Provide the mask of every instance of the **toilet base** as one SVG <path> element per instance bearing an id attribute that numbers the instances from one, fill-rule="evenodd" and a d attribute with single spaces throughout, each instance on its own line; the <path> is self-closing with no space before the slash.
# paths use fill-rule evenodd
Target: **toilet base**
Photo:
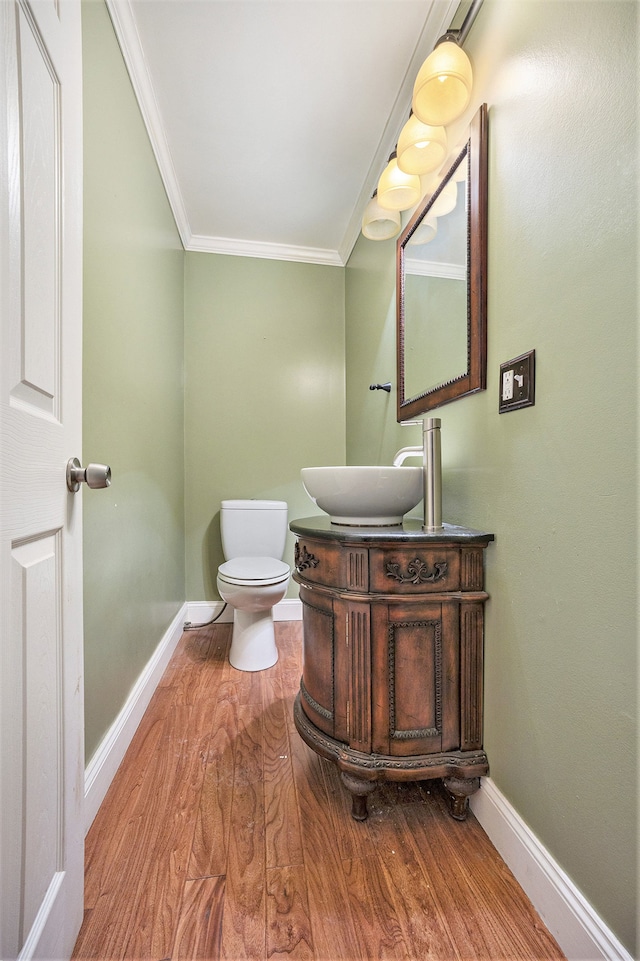
<path id="1" fill-rule="evenodd" d="M 229 661 L 232 667 L 242 671 L 258 671 L 266 669 L 274 665 L 278 659 L 278 652 L 276 647 L 273 617 L 272 609 L 256 612 L 244 610 L 234 609 L 234 615 L 232 641 L 229 653 Z"/>

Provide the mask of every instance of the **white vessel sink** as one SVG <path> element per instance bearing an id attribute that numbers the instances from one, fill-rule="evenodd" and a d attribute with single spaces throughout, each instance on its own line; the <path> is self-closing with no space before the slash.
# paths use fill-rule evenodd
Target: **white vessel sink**
<path id="1" fill-rule="evenodd" d="M 360 526 L 386 526 L 400 524 L 404 515 L 419 503 L 423 495 L 423 469 L 416 466 L 338 466 L 305 468 L 301 470 L 302 481 L 306 491 L 319 508 L 329 514 L 332 522 L 336 524 Z"/>

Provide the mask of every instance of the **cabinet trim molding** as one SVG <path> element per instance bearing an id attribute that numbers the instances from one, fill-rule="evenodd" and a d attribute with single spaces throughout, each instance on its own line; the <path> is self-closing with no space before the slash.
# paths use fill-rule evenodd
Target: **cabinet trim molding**
<path id="1" fill-rule="evenodd" d="M 333 720 L 333 711 L 324 707 L 312 697 L 306 688 L 302 679 L 300 680 L 300 691 L 305 700 L 315 712 L 329 720 Z"/>
<path id="2" fill-rule="evenodd" d="M 300 692 L 294 702 L 294 719 L 296 728 L 303 739 L 315 752 L 335 762 L 341 771 L 347 771 L 367 779 L 383 779 L 387 773 L 411 771 L 416 775 L 416 779 L 428 779 L 434 777 L 451 777 L 460 776 L 466 779 L 485 776 L 489 769 L 487 754 L 483 751 L 465 752 L 451 751 L 435 754 L 415 755 L 403 758 L 381 757 L 347 748 L 345 744 L 323 733 L 308 720 L 301 705 Z"/>

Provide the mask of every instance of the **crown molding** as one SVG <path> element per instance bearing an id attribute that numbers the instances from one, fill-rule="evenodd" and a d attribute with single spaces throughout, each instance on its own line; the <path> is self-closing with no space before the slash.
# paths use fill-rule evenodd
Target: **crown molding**
<path id="1" fill-rule="evenodd" d="M 150 141 L 168 199 L 182 243 L 186 247 L 191 236 L 191 230 L 169 147 L 165 136 L 164 129 L 146 61 L 135 22 L 130 0 L 105 0 L 105 1 Z"/>
<path id="2" fill-rule="evenodd" d="M 337 250 L 248 241 L 192 234 L 190 225 L 143 50 L 137 29 L 130 0 L 105 0 L 115 33 L 145 125 L 184 250 L 336 266 L 345 266 L 360 234 L 362 212 L 371 195 L 390 152 L 395 146 L 399 132 L 408 115 L 414 78 L 424 58 L 431 50 L 437 39 L 448 28 L 460 0 L 446 0 L 432 7 L 416 45 L 402 84 L 342 239 Z"/>
<path id="3" fill-rule="evenodd" d="M 130 0 L 105 0 L 106 4 L 148 135 L 184 250 L 337 266 L 344 266 L 346 262 L 339 251 L 241 240 L 230 238 L 195 235 L 192 232 L 164 129 L 160 113 L 134 17 Z"/>
<path id="4" fill-rule="evenodd" d="M 327 264 L 343 268 L 346 262 L 338 251 L 238 240 L 228 237 L 199 236 L 192 232 L 184 201 L 165 134 L 162 119 L 132 9 L 130 0 L 105 0 L 116 36 L 151 145 L 181 241 L 184 249 L 207 253 L 226 254 L 237 257 L 258 257 L 269 260 L 288 260 L 312 264 Z"/>
<path id="5" fill-rule="evenodd" d="M 293 246 L 274 243 L 246 241 L 231 238 L 191 235 L 184 248 L 189 251 L 216 253 L 218 254 L 290 261 L 333 266 L 345 266 L 345 262 L 336 250 L 317 248 Z"/>
<path id="6" fill-rule="evenodd" d="M 404 262 L 405 266 L 405 272 L 413 276 L 433 277 L 465 281 L 467 278 L 467 266 L 433 261 L 425 261 L 418 258 L 413 258 L 405 256 Z"/>

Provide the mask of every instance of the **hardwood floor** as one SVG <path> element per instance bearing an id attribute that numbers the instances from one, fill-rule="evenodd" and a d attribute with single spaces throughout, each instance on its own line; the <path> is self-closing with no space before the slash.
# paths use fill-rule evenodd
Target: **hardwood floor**
<path id="1" fill-rule="evenodd" d="M 471 813 L 466 823 L 452 820 L 437 782 L 383 785 L 369 799 L 370 819 L 360 824 L 350 817 L 351 804 L 333 764 L 317 757 L 299 738 L 292 722 L 292 705 L 301 672 L 301 623 L 281 622 L 276 625 L 279 661 L 272 669 L 257 673 L 236 672 L 226 660 L 232 626 L 219 624 L 183 636 L 87 837 L 85 919 L 72 957 L 76 959 L 167 961 L 288 959 L 294 961 L 350 961 L 374 959 L 408 959 L 412 961 L 558 959 L 565 957 Z"/>

